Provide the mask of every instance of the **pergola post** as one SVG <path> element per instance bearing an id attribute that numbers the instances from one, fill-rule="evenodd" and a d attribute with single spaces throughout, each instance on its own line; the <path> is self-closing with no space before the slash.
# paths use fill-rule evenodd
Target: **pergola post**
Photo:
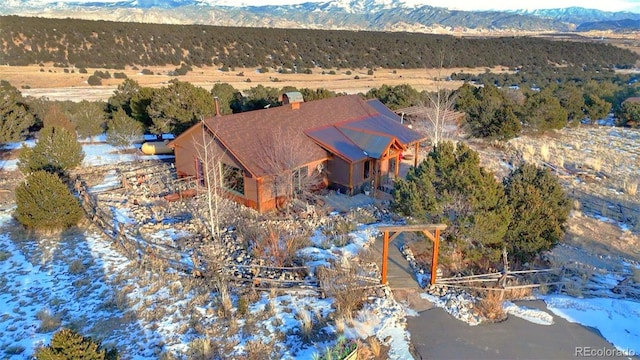
<path id="1" fill-rule="evenodd" d="M 436 281 L 437 269 L 438 264 L 439 246 L 440 231 L 439 229 L 435 229 L 434 233 L 434 242 L 432 254 L 431 274 L 430 279 L 430 285 L 434 285 Z"/>
<path id="2" fill-rule="evenodd" d="M 445 229 L 448 225 L 444 224 L 423 224 L 421 225 L 400 225 L 396 226 L 392 225 L 388 226 L 380 226 L 379 228 L 383 233 L 383 248 L 382 255 L 381 284 L 386 286 L 387 282 L 388 258 L 388 252 L 389 243 L 403 232 L 408 231 L 422 231 L 426 237 L 433 241 L 432 259 L 431 270 L 430 285 L 435 284 L 437 277 L 437 270 L 439 251 L 440 235 L 440 231 Z M 390 232 L 394 232 L 392 236 L 390 238 Z M 431 231 L 435 231 L 432 235 Z"/>
<path id="3" fill-rule="evenodd" d="M 381 274 L 381 284 L 384 285 L 387 283 L 386 276 L 387 278 L 388 256 L 389 235 L 389 231 L 384 231 L 383 240 L 383 260 Z"/>

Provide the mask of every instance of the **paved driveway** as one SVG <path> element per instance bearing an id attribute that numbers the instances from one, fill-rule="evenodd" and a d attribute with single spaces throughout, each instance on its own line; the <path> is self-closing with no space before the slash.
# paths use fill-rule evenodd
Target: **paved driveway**
<path id="1" fill-rule="evenodd" d="M 538 300 L 519 303 L 529 307 L 543 309 L 554 316 L 554 324 L 549 326 L 540 325 L 512 316 L 502 323 L 470 326 L 454 318 L 440 308 L 434 308 L 423 311 L 416 317 L 408 317 L 408 329 L 411 335 L 411 342 L 415 350 L 415 359 L 577 359 L 575 347 L 590 347 L 594 349 L 616 349 L 601 336 L 597 330 L 569 322 L 551 313 L 543 302 Z"/>

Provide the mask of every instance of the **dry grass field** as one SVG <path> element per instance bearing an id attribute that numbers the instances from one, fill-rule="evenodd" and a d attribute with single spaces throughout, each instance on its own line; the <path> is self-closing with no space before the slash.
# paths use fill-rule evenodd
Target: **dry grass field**
<path id="1" fill-rule="evenodd" d="M 325 88 L 336 92 L 355 93 L 364 93 L 373 88 L 378 88 L 385 84 L 391 86 L 408 84 L 418 90 L 432 90 L 436 88 L 436 80 L 448 77 L 451 73 L 458 72 L 479 73 L 484 72 L 486 68 L 418 69 L 408 69 L 394 70 L 378 68 L 373 75 L 368 75 L 366 69 L 324 69 L 325 75 L 322 69 L 314 69 L 314 74 L 281 74 L 274 71 L 259 73 L 256 68 L 235 69 L 227 72 L 220 71 L 217 67 L 195 67 L 184 76 L 169 76 L 169 72 L 175 70 L 176 66 L 152 67 L 144 67 L 154 73 L 146 76 L 141 73 L 142 68 L 135 70 L 129 67 L 124 70 L 102 69 L 87 69 L 88 74 L 81 74 L 75 68 L 73 74 L 70 69 L 66 73 L 63 68 L 57 68 L 45 63 L 45 66 L 0 66 L 0 79 L 8 81 L 27 95 L 39 97 L 45 96 L 52 100 L 106 100 L 123 80 L 114 78 L 103 80 L 101 86 L 88 86 L 87 79 L 95 70 L 109 71 L 112 75 L 116 72 L 122 72 L 142 86 L 160 88 L 175 78 L 210 90 L 217 83 L 227 83 L 242 91 L 258 85 L 274 87 L 293 86 L 299 88 Z M 459 81 L 440 82 L 440 86 L 456 89 L 463 84 Z M 499 72 L 508 70 L 494 67 L 491 71 Z M 335 75 L 328 73 L 333 70 Z"/>

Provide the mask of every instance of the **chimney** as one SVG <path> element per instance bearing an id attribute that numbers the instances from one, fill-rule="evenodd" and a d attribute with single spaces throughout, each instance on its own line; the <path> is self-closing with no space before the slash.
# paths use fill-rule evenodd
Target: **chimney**
<path id="1" fill-rule="evenodd" d="M 215 115 L 216 117 L 221 116 L 219 102 L 219 98 L 216 96 L 214 96 L 215 111 Z"/>
<path id="2" fill-rule="evenodd" d="M 290 105 L 291 109 L 300 109 L 300 104 L 305 101 L 304 100 L 302 94 L 299 92 L 288 92 L 283 94 L 279 96 L 279 101 L 281 101 L 283 105 Z"/>

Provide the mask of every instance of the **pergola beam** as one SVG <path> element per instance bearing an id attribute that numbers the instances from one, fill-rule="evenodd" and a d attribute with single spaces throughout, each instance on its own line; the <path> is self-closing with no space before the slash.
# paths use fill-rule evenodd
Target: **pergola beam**
<path id="1" fill-rule="evenodd" d="M 439 230 L 443 230 L 447 228 L 447 224 L 414 224 L 410 225 L 384 225 L 377 227 L 381 231 L 388 231 L 392 232 L 399 231 L 422 231 L 426 230 L 430 231 Z"/>
<path id="2" fill-rule="evenodd" d="M 397 226 L 393 225 L 378 226 L 379 230 L 383 231 L 383 259 L 381 273 L 381 284 L 383 285 L 387 284 L 388 254 L 388 249 L 390 241 L 392 241 L 403 232 L 410 231 L 420 231 L 425 234 L 426 237 L 433 241 L 432 259 L 431 270 L 430 285 L 435 285 L 438 261 L 440 237 L 440 231 L 446 229 L 447 225 L 445 224 L 416 224 L 412 225 L 401 225 Z M 393 233 L 391 237 L 389 233 Z"/>

